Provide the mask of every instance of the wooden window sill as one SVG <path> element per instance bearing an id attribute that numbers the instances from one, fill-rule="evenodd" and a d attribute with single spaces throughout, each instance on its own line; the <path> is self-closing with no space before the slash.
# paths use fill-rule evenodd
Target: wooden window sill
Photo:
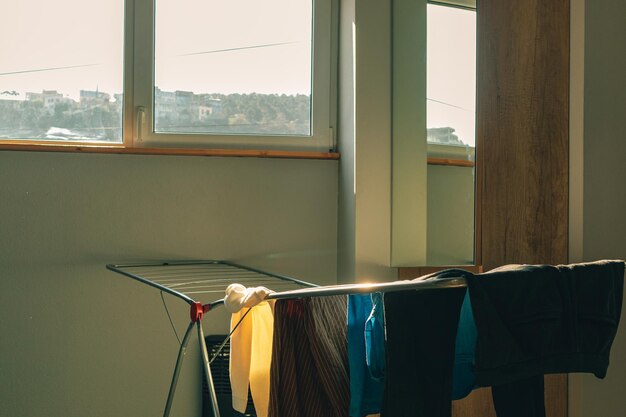
<path id="1" fill-rule="evenodd" d="M 69 144 L 50 144 L 0 143 L 0 151 L 19 151 L 52 152 L 89 153 L 112 154 L 161 155 L 220 157 L 244 157 L 267 158 L 298 159 L 311 159 L 334 160 L 340 159 L 340 154 L 336 152 L 287 151 L 279 150 L 253 150 L 231 149 L 203 149 L 181 148 L 130 148 L 122 146 L 111 145 Z"/>
<path id="2" fill-rule="evenodd" d="M 474 161 L 458 159 L 441 158 L 433 157 L 428 157 L 427 160 L 428 165 L 456 166 L 459 167 L 474 167 L 475 165 Z"/>

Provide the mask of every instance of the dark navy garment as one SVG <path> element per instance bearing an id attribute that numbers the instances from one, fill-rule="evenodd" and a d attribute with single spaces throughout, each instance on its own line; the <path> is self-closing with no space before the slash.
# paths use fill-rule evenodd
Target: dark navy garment
<path id="1" fill-rule="evenodd" d="M 624 261 L 600 261 L 588 263 L 554 266 L 546 265 L 508 265 L 467 279 L 478 332 L 475 369 L 477 384 L 481 386 L 492 386 L 493 399 L 498 417 L 545 417 L 543 386 L 543 375 L 553 373 L 586 372 L 603 379 L 608 369 L 610 349 L 616 333 L 621 315 L 624 280 Z"/>
<path id="2" fill-rule="evenodd" d="M 456 337 L 452 387 L 452 400 L 456 400 L 461 399 L 469 395 L 476 386 L 476 378 L 474 370 L 477 335 L 469 292 L 466 292 L 461 309 Z M 447 278 L 466 278 L 475 276 L 470 272 L 460 269 L 446 269 L 420 278 L 420 279 Z"/>
<path id="3" fill-rule="evenodd" d="M 500 385 L 534 376 L 553 373 L 586 372 L 603 379 L 607 371 L 610 349 L 617 330 L 621 311 L 624 280 L 624 261 L 599 261 L 591 263 L 555 266 L 545 265 L 509 265 L 472 277 L 468 277 L 468 285 L 478 332 L 475 369 L 478 386 Z"/>
<path id="4" fill-rule="evenodd" d="M 537 375 L 535 376 L 519 380 L 505 384 L 492 386 L 492 397 L 497 417 L 545 417 L 544 382 L 544 375 Z"/>
<path id="5" fill-rule="evenodd" d="M 381 417 L 450 417 L 454 360 L 455 341 L 461 306 L 466 292 L 466 288 L 447 288 L 415 291 L 405 291 L 386 293 L 384 299 L 387 345 L 386 343 L 387 363 L 385 371 L 385 390 Z"/>
<path id="6" fill-rule="evenodd" d="M 353 294 L 348 296 L 348 327 L 347 331 L 348 345 L 348 354 L 350 378 L 350 403 L 349 416 L 354 417 L 362 417 L 369 414 L 376 414 L 380 412 L 383 398 L 384 384 L 385 347 L 383 307 L 381 294 Z"/>

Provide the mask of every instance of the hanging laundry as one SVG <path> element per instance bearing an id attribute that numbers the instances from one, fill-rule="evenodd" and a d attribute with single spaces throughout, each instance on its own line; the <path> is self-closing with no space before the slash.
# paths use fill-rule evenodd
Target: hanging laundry
<path id="1" fill-rule="evenodd" d="M 374 294 L 352 294 L 348 296 L 348 307 L 347 330 L 350 386 L 350 401 L 349 416 L 354 417 L 360 417 L 381 412 L 384 388 L 385 346 L 383 297 L 379 292 Z"/>
<path id="2" fill-rule="evenodd" d="M 470 294 L 466 291 L 461 308 L 460 316 L 456 334 L 454 360 L 452 387 L 452 400 L 456 400 L 464 398 L 472 392 L 477 386 L 474 372 L 475 350 L 477 335 L 476 327 L 471 306 Z M 462 269 L 454 268 L 440 271 L 420 277 L 414 280 L 421 280 L 451 278 L 466 278 L 474 275 L 470 272 Z"/>
<path id="3" fill-rule="evenodd" d="M 369 375 L 374 379 L 382 382 L 384 379 L 384 372 L 386 360 L 385 351 L 384 305 L 384 297 L 382 293 L 371 293 L 372 307 L 371 312 L 365 323 L 365 357 Z"/>
<path id="4" fill-rule="evenodd" d="M 239 284 L 232 284 L 226 289 L 225 307 L 232 312 L 231 321 L 231 332 L 237 326 L 231 337 L 229 367 L 232 395 L 232 404 L 235 411 L 241 413 L 245 413 L 248 401 L 248 388 L 250 389 L 256 412 L 258 417 L 267 417 L 269 405 L 270 368 L 273 336 L 273 312 L 274 300 L 262 301 L 271 291 L 263 287 L 247 288 Z"/>
<path id="5" fill-rule="evenodd" d="M 457 329 L 461 307 L 466 292 L 466 288 L 449 288 L 442 290 L 438 289 L 385 293 L 384 303 L 387 343 L 386 347 L 387 361 L 385 373 L 385 390 L 382 413 L 383 417 L 423 416 L 434 417 L 450 417 L 455 346 Z M 438 278 L 432 277 L 421 280 Z"/>
<path id="6" fill-rule="evenodd" d="M 246 307 L 250 308 L 260 303 L 270 294 L 275 292 L 264 287 L 246 287 L 240 284 L 235 283 L 228 286 L 225 291 L 224 305 L 227 310 L 231 313 L 239 312 L 242 308 Z"/>
<path id="7" fill-rule="evenodd" d="M 493 402 L 497 417 L 545 417 L 544 375 L 537 375 L 504 384 L 495 385 L 491 387 Z"/>
<path id="8" fill-rule="evenodd" d="M 478 386 L 491 386 L 498 417 L 544 417 L 543 375 L 553 373 L 586 372 L 603 379 L 608 369 L 610 349 L 616 333 L 621 314 L 624 279 L 624 261 L 599 261 L 589 263 L 553 266 L 545 265 L 509 265 L 467 279 L 478 333 L 475 371 Z"/>
<path id="9" fill-rule="evenodd" d="M 471 393 L 476 386 L 476 378 L 474 373 L 475 353 L 475 348 L 477 336 L 477 331 L 473 316 L 470 296 L 469 292 L 466 292 L 461 309 L 455 345 L 455 355 L 453 373 L 452 400 L 456 400 L 464 398 Z M 464 271 L 464 278 L 470 273 Z"/>
<path id="10" fill-rule="evenodd" d="M 270 396 L 269 417 L 348 417 L 349 399 L 349 388 L 346 327 L 347 299 L 345 295 L 285 300 L 277 300 L 275 308 L 274 337 L 270 381 Z"/>

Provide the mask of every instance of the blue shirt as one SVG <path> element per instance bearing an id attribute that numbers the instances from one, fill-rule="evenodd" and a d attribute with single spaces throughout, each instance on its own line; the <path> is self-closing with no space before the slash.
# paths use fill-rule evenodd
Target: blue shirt
<path id="1" fill-rule="evenodd" d="M 385 351 L 384 312 L 382 294 L 352 294 L 348 296 L 348 326 L 347 330 L 348 346 L 348 354 L 350 377 L 350 403 L 349 416 L 354 417 L 362 417 L 367 415 L 380 413 L 383 399 L 384 387 Z"/>

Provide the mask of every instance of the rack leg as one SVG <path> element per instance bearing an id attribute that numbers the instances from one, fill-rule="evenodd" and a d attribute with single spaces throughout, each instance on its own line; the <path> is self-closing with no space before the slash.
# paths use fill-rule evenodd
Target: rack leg
<path id="1" fill-rule="evenodd" d="M 167 400 L 163 416 L 168 417 L 170 413 L 171 408 L 181 368 L 182 368 L 182 364 L 191 333 L 192 330 L 195 323 L 191 321 L 185 333 L 183 340 L 179 349 L 178 355 L 171 382 Z"/>
<path id="2" fill-rule="evenodd" d="M 216 394 L 211 372 L 209 362 L 208 352 L 206 346 L 203 332 L 201 322 L 199 319 L 196 323 L 197 323 L 198 334 L 198 338 L 202 355 L 202 359 L 204 371 L 209 393 L 211 401 L 211 405 L 213 413 L 213 417 L 220 417 L 220 414 Z"/>

